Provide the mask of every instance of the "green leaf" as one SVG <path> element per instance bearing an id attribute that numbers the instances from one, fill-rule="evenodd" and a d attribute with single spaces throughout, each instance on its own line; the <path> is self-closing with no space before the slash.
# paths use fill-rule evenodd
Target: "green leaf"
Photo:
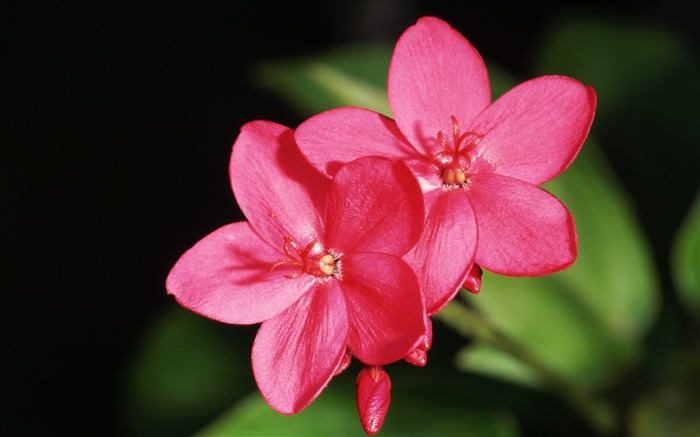
<path id="1" fill-rule="evenodd" d="M 562 175 L 545 186 L 567 205 L 575 218 L 579 240 L 579 256 L 573 267 L 557 274 L 535 278 L 512 278 L 484 273 L 482 292 L 478 295 L 467 295 L 467 300 L 507 335 L 514 339 L 542 362 L 568 380 L 585 389 L 600 388 L 610 383 L 639 356 L 641 341 L 656 313 L 658 304 L 658 282 L 648 247 L 626 196 L 593 142 L 589 141 L 573 165 Z M 497 374 L 517 382 L 522 382 L 522 371 L 503 365 L 505 357 L 494 351 L 484 351 L 485 345 L 481 345 L 475 352 L 465 351 L 458 357 L 462 369 L 484 373 Z"/>
<path id="2" fill-rule="evenodd" d="M 544 186 L 568 206 L 575 219 L 579 240 L 579 256 L 573 267 L 552 277 L 570 290 L 573 297 L 595 316 L 598 322 L 612 338 L 627 342 L 639 340 L 648 330 L 657 313 L 660 299 L 660 286 L 650 247 L 636 215 L 630 199 L 595 143 L 591 139 L 584 146 L 578 158 L 566 172 Z"/>
<path id="3" fill-rule="evenodd" d="M 392 46 L 385 44 L 375 44 L 340 48 L 331 51 L 304 57 L 266 62 L 260 65 L 254 73 L 260 87 L 271 90 L 285 99 L 305 117 L 333 108 L 352 105 L 363 107 L 388 115 L 389 111 L 386 93 L 386 81 Z"/>
<path id="4" fill-rule="evenodd" d="M 672 371 L 661 386 L 652 392 L 639 397 L 631 406 L 629 417 L 629 435 L 633 437 L 652 436 L 697 437 L 700 433 L 700 390 L 700 354 L 696 351 L 687 351 L 685 356 L 675 362 Z"/>
<path id="5" fill-rule="evenodd" d="M 700 192 L 699 192 L 679 231 L 673 244 L 672 261 L 672 272 L 679 299 L 686 309 L 700 319 Z"/>
<path id="6" fill-rule="evenodd" d="M 187 435 L 199 429 L 221 411 L 250 390 L 252 383 L 252 373 L 249 367 L 249 354 L 230 334 L 231 327 L 204 318 L 179 307 L 175 307 L 157 318 L 145 334 L 143 340 L 134 354 L 124 376 L 122 400 L 126 435 Z"/>
<path id="7" fill-rule="evenodd" d="M 308 408 L 296 415 L 284 416 L 276 413 L 257 392 L 250 395 L 196 435 L 199 437 L 231 435 L 262 436 L 366 436 L 359 421 L 354 395 L 354 387 L 349 378 L 336 378 Z M 471 406 L 461 405 L 443 397 L 427 397 L 423 387 L 415 391 L 408 389 L 398 390 L 394 386 L 389 411 L 379 436 L 516 436 L 518 432 L 512 416 L 475 405 Z"/>
<path id="8" fill-rule="evenodd" d="M 458 352 L 456 360 L 461 368 L 485 375 L 499 378 L 531 387 L 539 387 L 540 381 L 535 371 L 511 355 L 501 350 L 488 345 L 477 342 Z"/>

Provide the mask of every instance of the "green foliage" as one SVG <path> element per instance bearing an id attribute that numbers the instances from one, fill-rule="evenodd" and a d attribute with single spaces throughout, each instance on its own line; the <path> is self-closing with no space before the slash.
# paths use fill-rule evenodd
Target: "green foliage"
<path id="1" fill-rule="evenodd" d="M 673 363 L 668 376 L 659 388 L 646 393 L 637 399 L 632 407 L 629 420 L 630 426 L 630 436 L 658 436 L 695 437 L 700 435 L 700 417 L 698 413 L 700 409 L 700 371 L 700 350 L 695 350 Z"/>
<path id="2" fill-rule="evenodd" d="M 388 44 L 377 44 L 342 48 L 323 54 L 298 59 L 276 60 L 260 65 L 254 74 L 260 86 L 271 90 L 283 97 L 303 115 L 308 116 L 340 106 L 354 105 L 371 109 L 386 115 L 390 114 L 386 92 L 386 80 L 392 47 Z"/>
<path id="3" fill-rule="evenodd" d="M 700 192 L 682 225 L 674 242 L 672 273 L 676 284 L 678 295 L 687 310 L 693 313 L 698 320 L 700 320 Z"/>
<path id="4" fill-rule="evenodd" d="M 353 386 L 347 378 L 335 379 L 313 404 L 297 415 L 283 416 L 273 411 L 258 393 L 253 393 L 196 435 L 197 437 L 230 436 L 238 435 L 253 436 L 366 436 L 357 416 Z M 421 435 L 458 436 L 491 436 L 496 437 L 517 436 L 518 432 L 513 417 L 504 413 L 487 410 L 479 407 L 463 408 L 463 404 L 455 404 L 449 396 L 426 397 L 426 384 L 419 390 L 394 390 L 390 409 L 381 431 L 381 436 L 417 436 Z"/>
<path id="5" fill-rule="evenodd" d="M 164 435 L 174 436 L 190 434 L 211 420 L 212 412 L 221 411 L 251 389 L 252 383 L 249 376 L 243 377 L 249 370 L 249 355 L 237 353 L 235 341 L 231 341 L 220 328 L 224 326 L 178 307 L 174 307 L 156 320 L 137 349 L 124 378 L 124 392 L 122 403 L 124 432 L 128 435 L 141 436 Z"/>

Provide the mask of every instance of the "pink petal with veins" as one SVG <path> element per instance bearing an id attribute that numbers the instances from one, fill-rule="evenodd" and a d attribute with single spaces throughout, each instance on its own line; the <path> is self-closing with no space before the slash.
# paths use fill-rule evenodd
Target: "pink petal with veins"
<path id="1" fill-rule="evenodd" d="M 330 176 L 334 176 L 342 165 L 361 157 L 370 156 L 380 156 L 396 159 L 406 159 L 418 157 L 417 152 L 404 138 L 393 120 L 378 113 L 365 109 L 350 107 L 333 109 L 316 115 L 301 123 L 296 130 L 295 137 L 301 151 L 311 164 L 321 171 Z"/>
<path id="2" fill-rule="evenodd" d="M 358 252 L 380 252 L 394 254 L 400 256 L 407 252 L 417 241 L 422 230 L 424 213 L 422 193 L 417 181 L 405 164 L 378 157 L 368 157 L 358 159 L 347 164 L 340 170 L 333 180 L 327 197 L 326 235 L 327 247 L 343 253 Z"/>
<path id="3" fill-rule="evenodd" d="M 348 344 L 354 356 L 365 363 L 374 365 L 387 364 L 401 359 L 415 349 L 422 340 L 426 331 L 424 315 L 424 308 L 415 274 L 403 260 L 392 255 L 377 253 L 355 253 L 342 256 L 342 281 L 338 281 L 341 285 L 346 300 L 350 322 L 350 332 Z"/>
<path id="4" fill-rule="evenodd" d="M 578 81 L 564 76 L 543 76 L 523 83 L 510 90 L 479 115 L 468 129 L 484 136 L 471 154 L 473 162 L 469 169 L 470 173 L 494 173 L 508 176 L 538 185 L 550 180 L 565 170 L 576 157 L 589 131 L 593 118 L 597 99 L 592 88 L 585 86 Z"/>
<path id="5" fill-rule="evenodd" d="M 181 305 L 204 316 L 223 322 L 237 324 L 254 324 L 270 318 L 280 313 L 290 306 L 313 285 L 314 278 L 306 275 L 292 281 L 282 275 L 293 272 L 283 266 L 271 273 L 271 266 L 283 255 L 264 243 L 250 228 L 247 222 L 239 222 L 224 226 L 205 237 L 182 255 L 170 272 L 166 280 L 166 288 Z"/>
<path id="6" fill-rule="evenodd" d="M 256 336 L 252 354 L 253 369 L 258 386 L 265 400 L 277 411 L 283 414 L 294 414 L 306 408 L 321 392 L 327 385 L 334 374 L 345 353 L 348 333 L 348 320 L 344 299 L 337 285 L 339 281 L 330 281 L 319 285 L 303 296 L 296 304 L 280 315 L 263 323 Z"/>
<path id="7" fill-rule="evenodd" d="M 392 113 L 403 134 L 419 151 L 432 156 L 438 132 L 448 134 L 453 131 L 450 116 L 455 116 L 461 126 L 467 127 L 477 115 L 490 104 L 490 84 L 485 64 L 476 49 L 458 32 L 442 20 L 432 17 L 424 17 L 405 31 L 397 42 L 390 66 L 388 81 L 388 95 Z"/>
<path id="8" fill-rule="evenodd" d="M 543 189 L 519 180 L 499 175 L 474 175 L 470 178 L 472 185 L 469 191 L 469 197 L 476 214 L 479 233 L 479 241 L 475 261 L 484 268 L 498 274 L 514 276 L 537 276 L 552 273 L 566 268 L 573 264 L 577 255 L 577 240 L 573 218 L 567 208 L 555 197 Z"/>
<path id="9" fill-rule="evenodd" d="M 472 263 L 477 246 L 477 231 L 475 217 L 470 203 L 462 188 L 448 191 L 435 190 L 425 195 L 427 212 L 424 230 L 416 246 L 403 257 L 416 273 L 419 279 L 429 315 L 435 314 L 451 300 L 461 287 Z"/>
<path id="10" fill-rule="evenodd" d="M 318 212 L 325 209 L 323 201 L 329 180 L 321 175 L 306 162 L 294 143 L 293 130 L 275 123 L 264 121 L 254 121 L 243 126 L 239 135 L 234 144 L 230 164 L 230 174 L 231 184 L 239 206 L 254 230 L 269 244 L 276 248 L 282 246 L 284 237 L 291 236 L 299 240 L 309 241 L 322 236 L 322 214 Z"/>

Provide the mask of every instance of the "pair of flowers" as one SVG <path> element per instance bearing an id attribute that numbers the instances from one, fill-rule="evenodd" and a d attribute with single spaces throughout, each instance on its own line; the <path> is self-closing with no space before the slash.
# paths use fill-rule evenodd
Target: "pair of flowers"
<path id="1" fill-rule="evenodd" d="M 200 240 L 178 260 L 167 278 L 166 288 L 184 307 L 210 318 L 232 324 L 262 323 L 253 345 L 252 362 L 257 385 L 267 402 L 281 414 L 295 414 L 310 404 L 353 357 L 365 364 L 357 380 L 358 411 L 365 430 L 372 435 L 380 429 L 388 407 L 390 382 L 382 366 L 403 359 L 422 366 L 431 341 L 430 317 L 447 304 L 463 285 L 475 293 L 480 289 L 480 266 L 497 274 L 520 276 L 544 275 L 569 267 L 576 259 L 577 243 L 573 219 L 565 205 L 537 186 L 559 175 L 574 160 L 591 127 L 596 99 L 593 89 L 565 76 L 544 76 L 522 83 L 492 103 L 487 69 L 480 55 L 462 35 L 439 18 L 425 16 L 403 33 L 395 48 L 388 77 L 388 95 L 393 119 L 362 108 L 338 108 L 313 116 L 294 130 L 272 122 L 256 121 L 244 125 L 233 146 L 229 173 L 234 194 L 248 221 L 226 225 Z"/>

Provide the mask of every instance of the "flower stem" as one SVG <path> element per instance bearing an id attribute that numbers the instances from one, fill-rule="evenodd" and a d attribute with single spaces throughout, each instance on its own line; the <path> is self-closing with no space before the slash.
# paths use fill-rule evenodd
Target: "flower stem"
<path id="1" fill-rule="evenodd" d="M 535 371 L 541 385 L 558 393 L 568 401 L 570 405 L 602 435 L 610 435 L 614 433 L 616 426 L 616 418 L 609 405 L 594 398 L 588 393 L 581 390 L 555 372 L 526 349 L 499 330 L 480 314 L 461 302 L 454 300 L 441 311 L 436 317 L 465 337 L 469 337 L 503 351 L 509 354 Z"/>

